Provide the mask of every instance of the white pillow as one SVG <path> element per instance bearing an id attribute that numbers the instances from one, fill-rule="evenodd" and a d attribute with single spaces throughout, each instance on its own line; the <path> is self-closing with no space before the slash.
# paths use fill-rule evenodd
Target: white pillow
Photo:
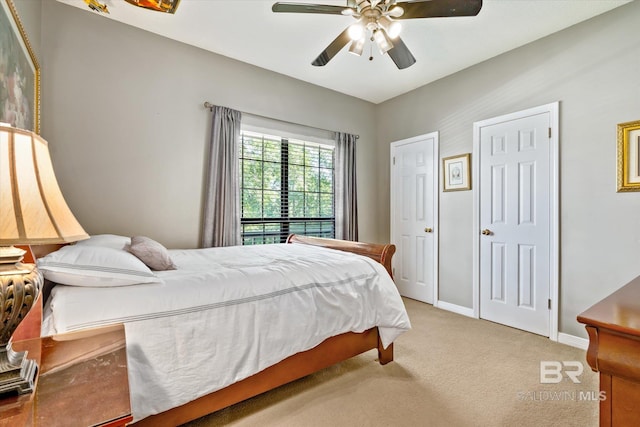
<path id="1" fill-rule="evenodd" d="M 93 235 L 88 239 L 82 240 L 75 243 L 76 245 L 87 246 L 98 246 L 111 248 L 118 249 L 124 249 L 126 245 L 130 244 L 131 240 L 130 237 L 123 236 L 111 234 L 99 234 L 97 235 Z"/>
<path id="2" fill-rule="evenodd" d="M 61 284 L 88 287 L 107 287 L 124 286 L 145 283 L 158 283 L 162 282 L 145 264 L 133 255 L 123 250 L 106 247 L 76 244 L 66 246 L 37 260 L 37 265 L 46 279 Z"/>

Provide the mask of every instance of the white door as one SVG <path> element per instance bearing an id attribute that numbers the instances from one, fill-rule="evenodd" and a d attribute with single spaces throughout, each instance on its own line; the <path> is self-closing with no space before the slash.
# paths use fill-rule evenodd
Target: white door
<path id="1" fill-rule="evenodd" d="M 553 273 L 553 231 L 555 182 L 553 170 L 554 152 L 551 135 L 554 119 L 550 111 L 543 109 L 533 109 L 522 113 L 504 117 L 476 127 L 479 141 L 479 243 L 480 317 L 485 319 L 546 336 L 550 335 L 552 277 Z"/>
<path id="2" fill-rule="evenodd" d="M 396 245 L 396 253 L 393 258 L 394 279 L 402 296 L 433 304 L 436 299 L 434 295 L 437 291 L 437 175 L 438 147 L 438 134 L 438 132 L 391 143 L 391 242 Z"/>

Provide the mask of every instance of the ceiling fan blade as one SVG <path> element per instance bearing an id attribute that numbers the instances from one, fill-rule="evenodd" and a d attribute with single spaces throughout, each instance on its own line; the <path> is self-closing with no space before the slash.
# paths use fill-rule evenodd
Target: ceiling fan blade
<path id="1" fill-rule="evenodd" d="M 348 34 L 348 27 L 335 39 L 330 43 L 327 47 L 312 63 L 312 65 L 317 66 L 323 66 L 327 64 L 335 55 L 347 45 L 351 40 Z"/>
<path id="2" fill-rule="evenodd" d="M 272 12 L 291 13 L 306 13 L 329 14 L 341 15 L 344 10 L 349 8 L 344 6 L 309 4 L 279 2 L 275 2 L 272 7 Z"/>
<path id="3" fill-rule="evenodd" d="M 406 19 L 422 18 L 443 17 L 470 16 L 474 16 L 478 14 L 482 7 L 482 0 L 424 0 L 426 1 L 404 2 L 395 3 L 405 11 L 401 16 L 394 18 L 399 20 Z"/>
<path id="4" fill-rule="evenodd" d="M 387 53 L 399 69 L 403 69 L 407 68 L 412 65 L 416 62 L 415 58 L 401 39 L 402 38 L 398 37 L 393 40 L 393 48 L 388 51 Z"/>

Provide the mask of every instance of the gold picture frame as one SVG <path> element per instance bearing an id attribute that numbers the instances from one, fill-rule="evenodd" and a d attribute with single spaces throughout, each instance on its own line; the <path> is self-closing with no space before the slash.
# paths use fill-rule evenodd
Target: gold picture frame
<path id="1" fill-rule="evenodd" d="M 617 191 L 621 192 L 640 191 L 640 121 L 635 121 L 618 124 L 617 127 Z"/>
<path id="2" fill-rule="evenodd" d="M 443 192 L 454 191 L 462 191 L 471 189 L 470 162 L 470 153 L 443 158 Z"/>
<path id="3" fill-rule="evenodd" d="M 14 4 L 12 0 L 0 0 L 0 122 L 8 123 L 12 126 L 29 130 L 39 134 L 40 130 L 40 68 Z"/>
<path id="4" fill-rule="evenodd" d="M 136 6 L 150 10 L 175 14 L 181 0 L 147 0 L 143 1 L 139 0 L 124 0 L 132 5 Z"/>

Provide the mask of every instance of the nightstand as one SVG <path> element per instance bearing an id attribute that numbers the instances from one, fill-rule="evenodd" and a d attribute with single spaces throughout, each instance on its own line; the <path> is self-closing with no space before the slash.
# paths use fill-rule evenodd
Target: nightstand
<path id="1" fill-rule="evenodd" d="M 125 332 L 122 324 L 53 336 L 14 342 L 12 346 L 17 351 L 28 351 L 27 357 L 36 360 L 40 369 L 35 393 L 9 397 L 0 400 L 0 426 L 61 426 L 68 427 L 105 426 L 112 427 L 123 426 L 132 421 L 129 394 Z"/>

